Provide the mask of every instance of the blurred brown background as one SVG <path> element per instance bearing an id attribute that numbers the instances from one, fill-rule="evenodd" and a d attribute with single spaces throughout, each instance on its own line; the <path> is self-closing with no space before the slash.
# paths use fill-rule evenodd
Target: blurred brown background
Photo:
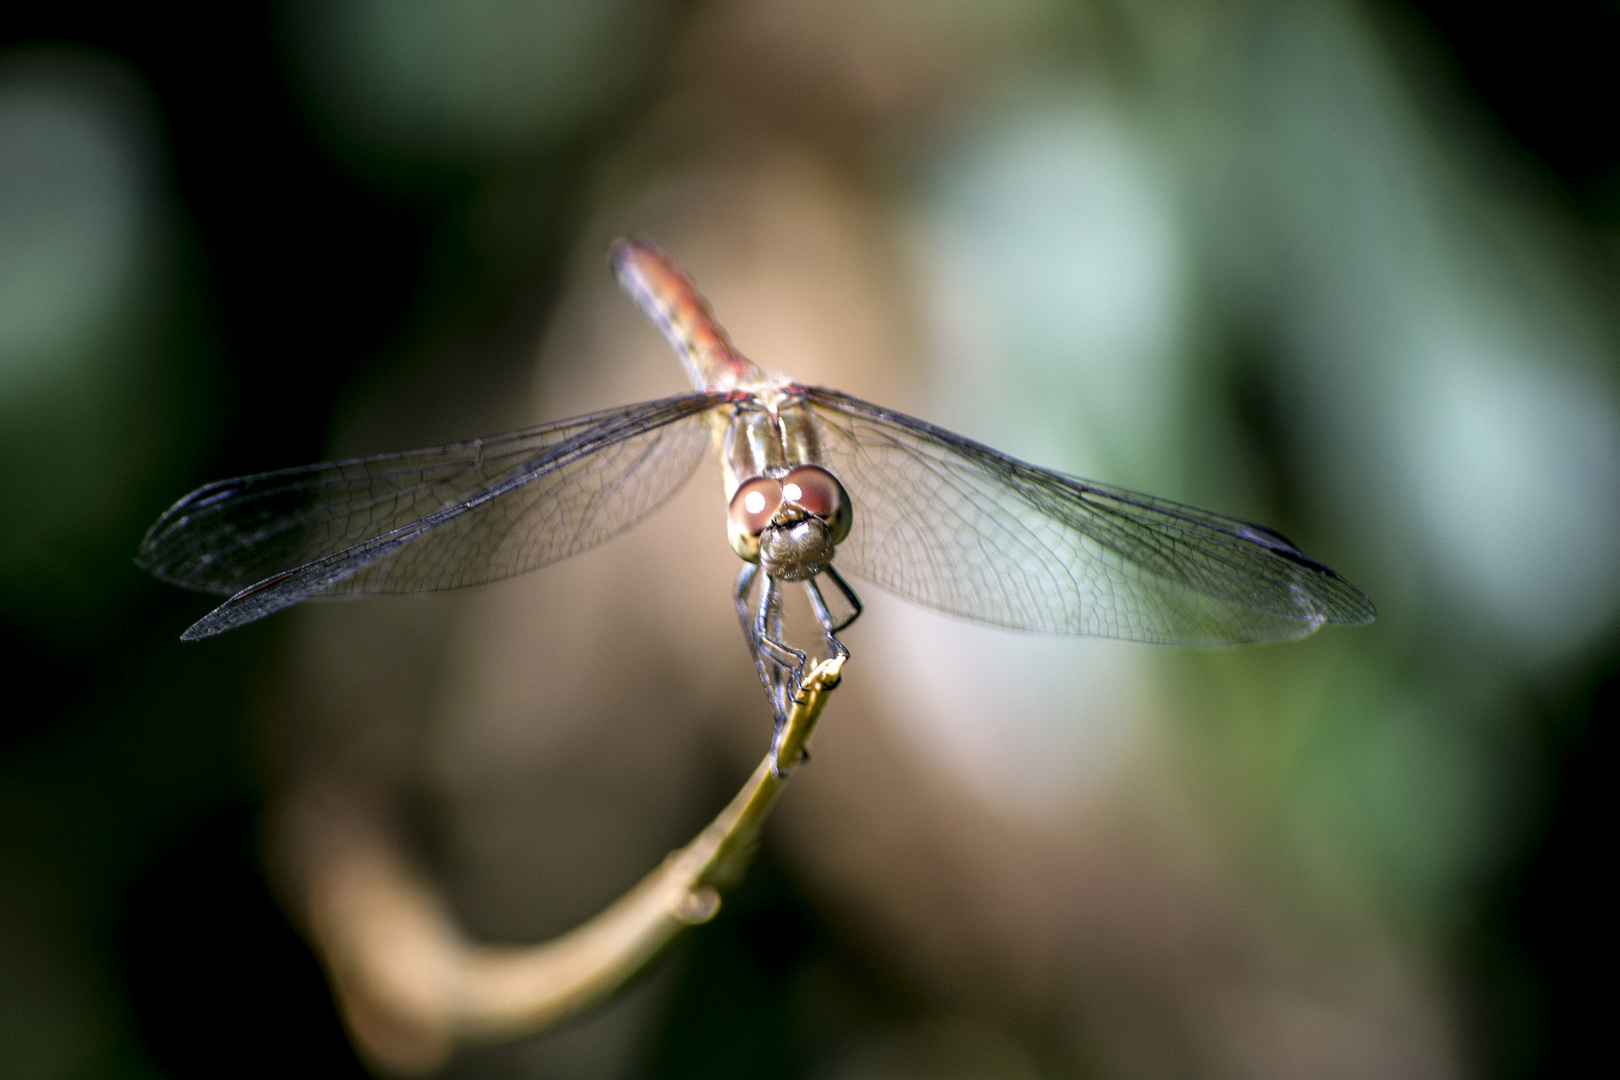
<path id="1" fill-rule="evenodd" d="M 309 871 L 334 823 L 361 819 L 423 869 L 468 935 L 491 943 L 540 941 L 598 910 L 702 826 L 766 749 L 769 717 L 734 624 L 716 485 L 705 471 L 660 515 L 594 553 L 466 594 L 315 605 L 197 646 L 177 639 L 209 602 L 151 582 L 129 563 L 145 526 L 190 486 L 224 476 L 501 430 L 680 390 L 680 368 L 606 273 L 606 241 L 631 230 L 657 238 L 693 272 L 741 349 L 762 364 L 918 414 L 1030 460 L 1270 523 L 1343 572 L 1380 605 L 1377 625 L 1264 648 L 1191 652 L 1013 635 L 952 622 L 862 587 L 869 614 L 845 637 L 855 656 L 747 883 L 646 978 L 590 1017 L 522 1042 L 462 1049 L 444 1068 L 453 1077 L 1516 1077 L 1565 1074 L 1598 1050 L 1598 957 L 1613 948 L 1598 791 L 1609 766 L 1620 585 L 1620 413 L 1614 295 L 1620 219 L 1620 13 L 1598 0 L 1497 15 L 1435 2 L 668 2 L 293 0 L 214 11 L 26 5 L 0 17 L 0 609 L 8 700 L 0 721 L 0 1077 L 362 1075 L 300 926 Z"/>

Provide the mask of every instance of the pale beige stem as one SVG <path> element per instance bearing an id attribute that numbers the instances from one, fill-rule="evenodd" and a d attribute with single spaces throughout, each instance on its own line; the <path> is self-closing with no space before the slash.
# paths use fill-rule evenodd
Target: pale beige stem
<path id="1" fill-rule="evenodd" d="M 764 822 L 800 755 L 831 690 L 838 684 L 843 660 L 837 657 L 812 668 L 775 744 L 734 799 L 698 836 L 597 916 L 552 941 L 529 947 L 476 946 L 461 935 L 432 885 L 413 872 L 397 846 L 378 829 L 340 825 L 329 832 L 324 853 L 306 875 L 301 900 L 311 939 L 323 961 L 357 1050 L 377 1070 L 404 1075 L 426 1073 L 444 1062 L 457 1039 L 506 1039 L 540 1031 L 603 999 L 637 973 L 685 927 L 712 919 L 720 907 L 719 891 L 739 880 L 757 844 Z"/>

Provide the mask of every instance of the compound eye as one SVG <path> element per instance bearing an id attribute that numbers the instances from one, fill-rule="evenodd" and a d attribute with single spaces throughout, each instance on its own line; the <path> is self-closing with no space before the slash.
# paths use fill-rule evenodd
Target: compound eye
<path id="1" fill-rule="evenodd" d="M 794 504 L 827 521 L 832 521 L 838 516 L 844 500 L 841 485 L 828 471 L 817 466 L 806 465 L 795 468 L 782 478 L 781 485 L 784 500 Z"/>
<path id="2" fill-rule="evenodd" d="M 750 536 L 758 537 L 770 523 L 783 501 L 783 487 L 776 480 L 766 477 L 755 477 L 739 485 L 730 503 L 728 514 L 734 526 L 740 531 Z"/>

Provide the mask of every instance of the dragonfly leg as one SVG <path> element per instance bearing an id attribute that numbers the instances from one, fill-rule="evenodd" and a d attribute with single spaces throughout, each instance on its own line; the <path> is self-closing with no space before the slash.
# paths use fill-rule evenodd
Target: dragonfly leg
<path id="1" fill-rule="evenodd" d="M 779 581 L 750 562 L 739 573 L 733 596 L 741 627 L 774 713 L 778 739 L 784 729 L 786 717 L 801 689 L 808 658 L 806 653 L 785 643 L 782 631 L 782 595 Z M 859 599 L 841 577 L 833 575 L 832 579 L 853 612 L 840 621 L 833 613 L 813 578 L 805 581 L 808 597 L 816 618 L 824 632 L 829 656 L 847 659 L 850 651 L 836 638 L 836 633 L 851 624 L 863 611 Z M 757 581 L 760 589 L 757 601 L 750 605 L 750 592 Z M 799 760 L 807 760 L 809 752 L 801 750 Z"/>
<path id="2" fill-rule="evenodd" d="M 781 640 L 781 595 L 776 578 L 764 573 L 753 629 L 757 655 L 769 660 L 786 674 L 790 699 L 798 693 L 807 657 L 803 651 L 794 648 Z M 784 718 L 788 708 L 785 702 L 781 713 Z"/>
<path id="3" fill-rule="evenodd" d="M 825 639 L 830 656 L 847 660 L 850 654 L 848 650 L 836 636 L 837 632 L 849 624 L 860 612 L 841 623 L 836 622 L 814 578 L 807 578 L 803 582 L 808 598 L 817 620 L 824 632 Z"/>
<path id="4" fill-rule="evenodd" d="M 758 652 L 754 632 L 754 613 L 749 602 L 749 595 L 759 571 L 758 563 L 745 562 L 739 575 L 734 590 L 734 602 L 743 634 L 751 652 Z"/>
<path id="5" fill-rule="evenodd" d="M 830 563 L 821 572 L 833 583 L 851 607 L 852 613 L 847 618 L 830 628 L 830 632 L 836 633 L 853 624 L 865 610 L 859 597 Z"/>
<path id="6" fill-rule="evenodd" d="M 783 725 L 790 705 L 789 696 L 784 691 L 781 664 L 761 644 L 762 636 L 774 641 L 773 632 L 779 633 L 780 615 L 779 597 L 772 610 L 771 598 L 767 596 L 768 585 L 762 587 L 758 613 L 750 602 L 749 594 L 760 574 L 758 564 L 745 563 L 734 588 L 734 601 L 744 639 L 771 704 L 777 729 Z"/>
<path id="7" fill-rule="evenodd" d="M 756 664 L 772 704 L 776 722 L 772 745 L 772 761 L 778 760 L 777 742 L 786 731 L 786 718 L 801 690 L 803 674 L 807 661 L 806 653 L 782 642 L 781 594 L 777 581 L 767 573 L 763 575 L 752 635 L 755 643 Z M 778 765 L 778 775 L 786 775 Z"/>

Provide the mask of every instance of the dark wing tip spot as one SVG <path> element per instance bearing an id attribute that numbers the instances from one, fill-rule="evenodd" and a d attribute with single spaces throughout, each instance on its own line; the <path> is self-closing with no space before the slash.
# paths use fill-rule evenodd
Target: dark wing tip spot
<path id="1" fill-rule="evenodd" d="M 1237 533 L 1242 538 L 1258 544 L 1277 555 L 1326 579 L 1322 586 L 1331 598 L 1322 612 L 1322 620 L 1335 625 L 1351 626 L 1371 624 L 1376 618 L 1376 610 L 1371 600 L 1328 566 L 1304 554 L 1288 539 L 1274 530 L 1245 522 Z"/>
<path id="2" fill-rule="evenodd" d="M 1240 537 L 1260 545 L 1290 561 L 1319 573 L 1332 577 L 1339 577 L 1335 572 L 1324 564 L 1306 555 L 1290 540 L 1282 534 L 1269 528 L 1251 523 L 1243 523 L 1238 533 Z"/>
<path id="3" fill-rule="evenodd" d="M 178 511 L 199 509 L 222 501 L 238 494 L 248 486 L 247 477 L 214 482 L 199 488 L 183 498 L 170 510 L 171 515 Z"/>

